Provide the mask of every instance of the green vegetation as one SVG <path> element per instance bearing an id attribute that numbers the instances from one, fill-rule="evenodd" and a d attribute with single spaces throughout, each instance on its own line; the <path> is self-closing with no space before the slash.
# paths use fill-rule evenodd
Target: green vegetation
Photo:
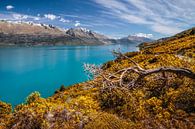
<path id="1" fill-rule="evenodd" d="M 195 129 L 195 80 L 180 73 L 173 73 L 168 71 L 151 74 L 140 79 L 134 85 L 131 83 L 139 77 L 139 74 L 132 72 L 127 72 L 123 77 L 121 82 L 117 80 L 117 76 L 121 76 L 120 69 L 133 68 L 135 64 L 133 61 L 144 70 L 157 69 L 155 68 L 165 67 L 184 68 L 190 70 L 194 77 L 195 69 L 195 36 L 190 29 L 183 34 L 183 36 L 179 33 L 179 37 L 175 36 L 170 40 L 167 39 L 158 43 L 150 45 L 138 52 L 130 52 L 120 56 L 115 60 L 105 63 L 102 68 L 101 74 L 93 80 L 87 82 L 74 85 L 67 88 L 63 86 L 52 96 L 46 99 L 42 98 L 38 92 L 32 93 L 27 99 L 25 104 L 18 105 L 12 112 L 11 105 L 1 102 L 0 103 L 0 128 L 5 129 L 9 128 L 16 129 L 69 129 L 98 129 L 135 129 L 164 128 L 191 129 Z"/>

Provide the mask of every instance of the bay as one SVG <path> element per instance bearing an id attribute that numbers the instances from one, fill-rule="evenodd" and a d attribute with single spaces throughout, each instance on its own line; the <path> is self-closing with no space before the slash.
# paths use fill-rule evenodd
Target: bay
<path id="1" fill-rule="evenodd" d="M 69 86 L 80 82 L 87 81 L 87 77 L 83 70 L 83 63 L 101 64 L 114 59 L 111 51 L 120 48 L 122 52 L 133 51 L 137 51 L 138 49 L 134 43 L 130 45 L 114 45 L 92 46 L 58 46 L 46 47 L 20 48 L 22 47 L 14 48 L 0 48 L 0 100 L 10 103 L 14 106 L 21 103 L 25 102 L 25 98 L 31 93 L 35 91 L 40 92 L 42 97 L 47 97 L 52 95 L 56 89 L 57 89 L 62 85 Z"/>

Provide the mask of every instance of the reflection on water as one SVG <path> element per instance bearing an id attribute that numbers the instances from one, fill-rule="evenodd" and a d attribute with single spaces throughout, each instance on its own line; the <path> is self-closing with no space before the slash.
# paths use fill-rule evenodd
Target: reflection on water
<path id="1" fill-rule="evenodd" d="M 109 45 L 107 46 L 71 46 L 49 47 L 25 48 L 0 48 L 0 90 L 1 88 L 0 96 L 0 100 L 6 101 L 11 103 L 15 105 L 19 103 L 24 102 L 26 96 L 34 91 L 39 91 L 43 97 L 47 97 L 53 94 L 53 92 L 63 84 L 66 86 L 88 80 L 85 74 L 83 71 L 82 66 L 84 62 L 91 63 L 100 64 L 113 59 L 111 52 L 114 49 L 120 48 L 124 52 L 138 50 L 134 45 Z"/>

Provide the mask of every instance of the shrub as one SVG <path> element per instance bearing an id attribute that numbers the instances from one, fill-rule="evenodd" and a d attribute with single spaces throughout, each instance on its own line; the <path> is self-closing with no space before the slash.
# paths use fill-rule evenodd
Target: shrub
<path id="1" fill-rule="evenodd" d="M 3 103 L 5 102 L 0 101 L 0 115 L 6 114 L 10 114 L 12 112 L 12 108 L 11 104 Z"/>
<path id="2" fill-rule="evenodd" d="M 32 93 L 26 98 L 26 103 L 29 104 L 36 101 L 40 99 L 40 95 L 41 96 L 39 92 L 36 91 Z"/>

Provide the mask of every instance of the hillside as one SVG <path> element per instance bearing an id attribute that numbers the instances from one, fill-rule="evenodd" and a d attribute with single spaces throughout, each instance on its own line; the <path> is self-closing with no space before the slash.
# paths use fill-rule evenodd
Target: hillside
<path id="1" fill-rule="evenodd" d="M 155 41 L 149 42 L 145 41 L 147 42 L 142 43 L 138 46 L 141 48 L 139 49 L 153 47 L 151 48 L 162 46 L 160 45 L 164 46 L 162 45 L 167 45 L 171 44 L 169 45 L 175 45 L 176 47 L 175 43 L 178 43 L 178 41 L 180 42 L 181 40 L 182 43 L 186 41 L 188 41 L 188 38 L 191 42 L 192 39 L 189 38 L 193 38 L 195 34 L 195 27 L 192 28 L 187 30 L 186 30 L 173 36 L 160 39 Z"/>
<path id="2" fill-rule="evenodd" d="M 0 24 L 0 33 L 11 34 L 18 34 L 18 35 L 20 34 L 35 35 L 64 35 L 64 32 L 58 28 L 55 27 L 51 25 L 40 24 L 36 24 L 28 22 L 13 22 L 5 21 L 1 21 Z"/>
<path id="3" fill-rule="evenodd" d="M 16 129 L 39 129 L 37 128 L 46 129 L 98 129 L 154 129 L 168 129 L 172 128 L 183 129 L 195 129 L 195 82 L 195 34 L 193 33 L 187 34 L 182 32 L 179 37 L 170 37 L 171 40 L 158 41 L 154 44 L 137 52 L 130 52 L 123 54 L 119 52 L 114 52 L 117 58 L 104 64 L 101 68 L 90 65 L 86 65 L 86 71 L 94 73 L 95 77 L 93 80 L 67 87 L 66 89 L 63 85 L 53 96 L 43 99 L 37 91 L 29 95 L 25 103 L 17 106 L 12 113 L 11 105 L 1 102 L 0 103 L 0 128 L 5 129 L 9 128 Z"/>

